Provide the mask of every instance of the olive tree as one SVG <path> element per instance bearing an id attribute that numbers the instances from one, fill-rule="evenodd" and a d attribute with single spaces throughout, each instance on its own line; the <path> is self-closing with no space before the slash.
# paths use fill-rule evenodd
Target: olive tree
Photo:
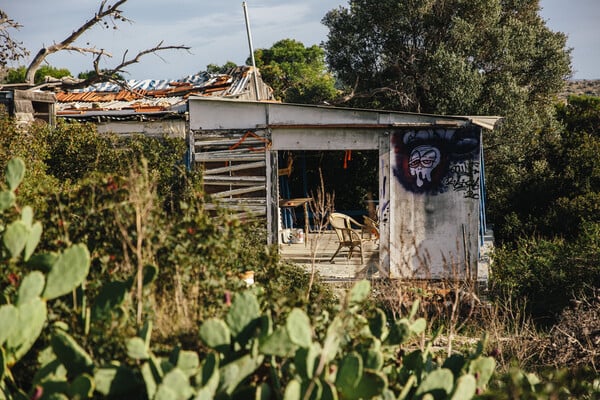
<path id="1" fill-rule="evenodd" d="M 499 224 L 510 223 L 503 218 L 509 201 L 519 194 L 512 190 L 530 173 L 528 161 L 536 157 L 539 131 L 556 129 L 553 102 L 570 74 L 570 51 L 566 46 L 566 35 L 551 31 L 539 14 L 539 0 L 350 0 L 348 6 L 329 11 L 322 20 L 329 29 L 328 38 L 324 45 L 327 61 L 334 74 L 346 88 L 345 105 L 442 114 L 467 115 L 496 115 L 504 117 L 502 124 L 483 138 L 487 162 L 488 194 L 492 220 Z"/>
<path id="2" fill-rule="evenodd" d="M 569 52 L 565 48 L 566 38 L 564 34 L 550 31 L 539 14 L 538 0 L 503 1 L 499 0 L 350 0 L 348 8 L 341 7 L 328 12 L 322 22 L 330 29 L 325 46 L 327 62 L 338 78 L 352 90 L 346 100 L 366 105 L 420 112 L 447 113 L 478 113 L 506 114 L 514 100 L 531 103 L 544 100 L 562 88 L 563 80 L 570 72 Z"/>

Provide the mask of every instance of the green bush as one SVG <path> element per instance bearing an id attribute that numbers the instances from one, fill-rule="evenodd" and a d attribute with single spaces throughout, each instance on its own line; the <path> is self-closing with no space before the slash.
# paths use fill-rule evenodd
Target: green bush
<path id="1" fill-rule="evenodd" d="M 338 398 L 461 399 L 480 398 L 497 393 L 522 393 L 537 399 L 549 394 L 575 393 L 589 399 L 600 391 L 597 378 L 589 384 L 558 372 L 541 378 L 518 370 L 494 378 L 495 360 L 485 354 L 485 339 L 467 351 L 443 358 L 432 350 L 437 334 L 419 346 L 414 339 L 426 334 L 427 322 L 417 316 L 418 302 L 408 314 L 389 321 L 384 312 L 368 303 L 372 289 L 368 281 L 358 282 L 347 294 L 337 310 L 331 312 L 330 318 L 312 318 L 305 310 L 318 313 L 318 306 L 293 298 L 272 304 L 278 295 L 297 296 L 296 290 L 281 290 L 300 277 L 302 288 L 308 277 L 284 266 L 284 279 L 272 282 L 279 274 L 274 256 L 268 252 L 241 259 L 253 247 L 239 238 L 241 224 L 225 216 L 208 216 L 199 206 L 182 208 L 190 213 L 176 222 L 161 218 L 162 209 L 142 220 L 149 230 L 133 222 L 155 196 L 147 170 L 135 170 L 119 185 L 103 188 L 119 198 L 106 197 L 103 204 L 108 227 L 117 217 L 124 261 L 142 267 L 138 289 L 135 271 L 127 270 L 105 274 L 94 270 L 102 249 L 99 244 L 91 253 L 84 244 L 60 243 L 60 251 L 40 251 L 42 224 L 33 218 L 34 210 L 17 202 L 17 188 L 25 174 L 23 162 L 17 159 L 7 163 L 6 188 L 0 192 L 2 240 L 0 268 L 4 277 L 9 270 L 22 274 L 16 280 L 2 281 L 3 303 L 0 307 L 0 396 L 7 399 L 42 398 L 200 398 L 310 398 L 321 399 Z M 175 264 L 200 266 L 196 273 L 210 273 L 188 279 L 191 286 L 195 278 L 203 280 L 200 294 L 215 305 L 215 309 L 202 305 L 207 312 L 194 320 L 196 340 L 181 345 L 174 339 L 151 346 L 155 314 L 144 308 L 143 321 L 127 316 L 135 313 L 131 303 L 151 302 L 161 284 L 171 285 L 177 280 Z M 249 288 L 240 278 L 228 273 L 260 266 L 253 263 L 265 263 L 256 277 L 266 285 L 256 284 Z M 179 254 L 179 258 L 163 259 L 151 250 L 163 247 Z M 317 283 L 308 299 L 313 303 L 325 298 Z M 82 232 L 95 229 L 86 222 L 71 232 Z M 161 224 L 170 238 L 151 232 Z M 225 294 L 220 307 L 214 299 L 216 293 Z M 182 317 L 174 313 L 169 315 L 171 323 Z M 142 237 L 142 248 L 132 245 Z M 163 268 L 172 272 L 161 277 Z M 580 243 L 587 249 L 590 243 Z"/>
<path id="2" fill-rule="evenodd" d="M 95 125 L 90 123 L 65 123 L 60 121 L 54 128 L 46 124 L 32 124 L 18 128 L 14 120 L 5 114 L 0 114 L 0 163 L 2 167 L 13 157 L 21 157 L 28 166 L 27 173 L 20 188 L 21 198 L 42 213 L 47 207 L 46 199 L 57 194 L 57 189 L 64 191 L 77 190 L 78 181 L 92 177 L 97 180 L 109 179 L 115 176 L 127 176 L 131 168 L 140 165 L 144 159 L 151 172 L 156 174 L 157 188 L 163 205 L 167 210 L 176 211 L 180 202 L 197 191 L 201 177 L 199 173 L 194 171 L 186 171 L 184 161 L 186 147 L 184 139 L 166 137 L 160 138 L 137 135 L 130 137 L 120 137 L 108 134 L 98 134 Z M 70 185 L 75 185 L 74 189 L 67 188 Z"/>
<path id="3" fill-rule="evenodd" d="M 47 75 L 56 78 L 60 78 L 65 77 L 72 76 L 71 72 L 65 68 L 57 68 L 47 65 L 42 65 L 36 72 L 34 78 L 34 83 L 39 84 L 43 83 Z M 20 67 L 8 70 L 6 79 L 7 83 L 21 83 L 25 82 L 27 67 L 21 65 Z"/>
<path id="4" fill-rule="evenodd" d="M 495 377 L 490 384 L 490 389 L 479 398 L 483 399 L 504 400 L 529 399 L 535 400 L 552 399 L 562 399 L 595 400 L 600 394 L 600 379 L 596 371 L 589 369 L 551 369 L 545 370 L 538 374 L 529 373 L 513 366 L 508 372 Z"/>
<path id="5" fill-rule="evenodd" d="M 19 196 L 25 203 L 30 205 L 36 210 L 43 210 L 46 206 L 45 202 L 38 195 L 39 191 L 48 192 L 55 189 L 58 185 L 58 181 L 52 176 L 47 173 L 47 166 L 44 161 L 48 153 L 48 137 L 52 129 L 47 124 L 39 123 L 34 123 L 24 127 L 17 127 L 15 120 L 0 112 L 0 168 L 4 168 L 12 157 L 18 157 L 24 160 L 27 166 L 26 174 L 19 188 Z"/>
<path id="6" fill-rule="evenodd" d="M 264 289 L 261 299 L 265 302 L 275 321 L 279 321 L 293 307 L 305 309 L 313 322 L 319 321 L 324 322 L 328 321 L 329 316 L 334 314 L 339 309 L 339 300 L 333 291 L 330 285 L 322 282 L 318 274 L 314 275 L 314 283 L 310 286 L 311 275 L 301 267 L 285 262 L 278 262 L 277 250 L 273 248 L 264 255 L 265 259 L 262 263 L 258 263 L 255 272 L 255 281 L 261 285 Z"/>
<path id="7" fill-rule="evenodd" d="M 131 168 L 140 165 L 144 159 L 150 171 L 156 174 L 158 192 L 167 207 L 174 209 L 185 194 L 184 189 L 200 181 L 198 174 L 188 173 L 183 165 L 186 148 L 184 139 L 165 137 L 160 138 L 135 135 L 128 137 L 106 134 L 98 134 L 95 125 L 90 123 L 60 123 L 48 134 L 48 154 L 44 160 L 48 167 L 48 173 L 63 182 L 76 182 L 91 175 L 100 173 L 112 175 L 127 176 Z"/>
<path id="8" fill-rule="evenodd" d="M 550 324 L 572 298 L 588 295 L 592 289 L 600 286 L 599 242 L 600 238 L 600 138 L 598 128 L 600 117 L 600 98 L 587 96 L 571 96 L 566 103 L 556 105 L 556 121 L 548 123 L 546 127 L 531 138 L 529 156 L 523 160 L 515 159 L 515 164 L 520 168 L 525 167 L 528 174 L 510 178 L 512 167 L 506 164 L 503 185 L 506 198 L 491 199 L 495 234 L 501 245 L 496 251 L 492 277 L 495 295 L 507 296 L 527 302 L 529 311 L 537 318 L 548 318 Z"/>
<path id="9" fill-rule="evenodd" d="M 268 256 L 265 248 L 266 234 L 263 227 L 241 222 L 221 212 L 206 212 L 199 187 L 200 175 L 194 171 L 186 171 L 181 164 L 185 149 L 183 141 L 178 139 L 135 137 L 125 138 L 98 134 L 93 124 L 59 123 L 55 128 L 44 127 L 40 151 L 32 153 L 50 181 L 54 179 L 55 184 L 35 191 L 37 201 L 44 206 L 37 209 L 46 231 L 39 246 L 45 251 L 61 251 L 72 242 L 86 243 L 92 255 L 92 266 L 86 292 L 86 302 L 91 303 L 104 292 L 104 282 L 131 282 L 134 278 L 137 263 L 150 264 L 157 269 L 156 283 L 144 312 L 158 319 L 176 315 L 186 324 L 157 323 L 158 330 L 166 341 L 186 329 L 196 329 L 196 321 L 204 317 L 218 315 L 226 307 L 224 297 L 244 285 L 239 274 L 249 270 L 255 271 L 257 280 L 267 281 L 275 294 L 295 290 L 289 304 L 285 305 L 287 297 L 272 295 L 271 309 L 277 314 L 288 310 L 291 305 L 307 304 L 308 278 L 298 267 L 282 266 L 280 277 L 270 280 L 278 269 L 279 261 L 275 252 Z M 132 292 L 125 300 L 118 324 L 109 321 L 103 329 L 119 340 L 125 321 L 133 316 L 134 296 Z M 145 200 L 148 212 L 143 221 L 143 233 L 135 223 L 135 207 Z M 140 261 L 130 246 L 141 233 L 144 237 L 144 259 Z M 7 151 L 16 149 L 11 144 L 18 141 L 23 132 L 14 128 L 14 121 L 5 119 L 6 126 L 14 131 L 15 139 L 6 145 Z M 80 341 L 91 346 L 96 340 L 94 333 L 86 335 L 72 323 Z M 107 354 L 118 349 L 118 344 L 105 344 L 96 349 L 96 354 Z M 59 315 L 67 319 L 74 305 L 67 302 L 59 308 L 65 311 Z M 317 300 L 313 309 L 318 309 L 323 296 L 310 294 Z M 139 180 L 142 169 L 149 176 L 144 183 Z M 318 282 L 314 286 L 314 293 L 325 292 Z M 28 127 L 34 135 L 40 127 Z M 136 176 L 131 175 L 132 168 L 138 171 Z"/>
<path id="10" fill-rule="evenodd" d="M 0 269 L 5 280 L 0 281 L 2 292 L 2 300 L 0 308 L 0 395 L 4 398 L 22 398 L 27 395 L 17 387 L 13 366 L 21 361 L 32 349 L 45 328 L 47 321 L 53 318 L 52 312 L 47 308 L 47 303 L 70 293 L 83 283 L 88 273 L 90 265 L 90 255 L 86 247 L 81 244 L 70 245 L 60 252 L 44 253 L 37 254 L 36 250 L 42 235 L 42 224 L 34 219 L 34 210 L 29 206 L 19 204 L 16 197 L 17 190 L 25 175 L 25 163 L 19 158 L 13 158 L 7 163 L 5 175 L 6 186 L 0 193 L 0 201 L 2 245 L 0 249 Z"/>
<path id="11" fill-rule="evenodd" d="M 578 236 L 585 222 L 600 223 L 600 133 L 598 129 L 600 118 L 600 98 L 587 96 L 571 96 L 566 104 L 557 104 L 556 109 L 556 120 L 548 122 L 545 128 L 529 138 L 527 157 L 519 159 L 515 156 L 514 165 L 495 165 L 494 169 L 503 168 L 502 176 L 495 177 L 493 193 L 504 192 L 503 197 L 489 199 L 491 211 L 489 218 L 495 223 L 495 233 L 500 242 L 511 244 L 516 242 L 518 238 L 535 236 L 549 239 L 560 237 L 570 240 Z M 526 174 L 514 172 L 519 168 L 524 169 Z"/>
<path id="12" fill-rule="evenodd" d="M 553 322 L 555 318 L 571 300 L 588 294 L 600 284 L 600 223 L 586 223 L 579 235 L 574 240 L 533 238 L 518 240 L 514 248 L 505 246 L 495 250 L 491 287 L 497 299 L 502 301 L 503 296 L 508 296 L 517 301 L 512 304 L 525 302 L 532 315 L 539 318 L 549 318 L 549 322 Z"/>

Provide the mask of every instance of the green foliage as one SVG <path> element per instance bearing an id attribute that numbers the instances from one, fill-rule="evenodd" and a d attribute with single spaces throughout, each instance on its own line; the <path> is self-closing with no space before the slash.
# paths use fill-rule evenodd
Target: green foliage
<path id="1" fill-rule="evenodd" d="M 140 261 L 144 270 L 144 279 L 160 281 L 152 298 L 157 307 L 172 307 L 174 298 L 183 300 L 185 307 L 175 310 L 178 315 L 186 314 L 201 318 L 217 315 L 226 305 L 223 300 L 226 295 L 246 285 L 237 275 L 248 270 L 257 270 L 277 262 L 276 258 L 266 258 L 263 251 L 265 234 L 264 229 L 240 222 L 222 213 L 210 214 L 204 210 L 204 202 L 197 190 L 199 175 L 194 172 L 189 173 L 180 165 L 185 147 L 183 140 L 136 137 L 125 139 L 98 135 L 91 124 L 60 124 L 55 128 L 43 130 L 44 146 L 40 152 L 31 154 L 46 171 L 60 179 L 61 184 L 53 184 L 51 188 L 38 187 L 34 197 L 43 207 L 37 208 L 47 233 L 38 245 L 47 253 L 33 256 L 36 262 L 48 266 L 57 261 L 55 254 L 60 253 L 71 243 L 85 243 L 89 251 L 92 266 L 86 295 L 75 304 L 60 300 L 68 309 L 57 313 L 68 319 L 69 308 L 90 305 L 88 321 L 92 320 L 90 335 L 83 335 L 84 326 L 80 325 L 73 333 L 88 346 L 98 345 L 95 352 L 102 361 L 125 350 L 118 340 L 128 329 L 126 323 L 131 314 L 134 271 Z M 22 236 L 9 233 L 7 238 L 15 254 L 32 247 Z M 13 267 L 1 280 L 10 287 L 16 285 L 23 273 Z M 5 141 L 7 157 L 21 146 L 19 130 L 15 129 L 13 139 Z M 149 213 L 143 219 L 142 231 L 136 225 L 136 209 L 138 205 L 148 206 Z M 133 244 L 141 232 L 143 236 L 143 260 L 126 243 Z M 141 175 L 130 175 L 130 169 L 146 163 L 147 179 L 141 183 Z M 6 208 L 14 202 L 14 193 L 6 190 L 0 197 Z M 184 327 L 171 323 L 164 331 L 166 336 L 174 335 Z M 16 221 L 9 231 L 25 230 L 25 222 Z M 96 334 L 112 332 L 100 344 Z M 145 313 L 152 314 L 152 303 L 148 301 Z M 187 329 L 194 321 L 182 318 Z M 33 224 L 33 230 L 39 233 L 38 225 Z M 35 127 L 27 134 L 37 134 Z M 170 316 L 174 309 L 165 311 Z M 290 281 L 283 281 L 287 288 Z M 7 128 L 12 126 L 7 119 Z M 25 181 L 31 177 L 28 172 Z"/>
<path id="2" fill-rule="evenodd" d="M 80 79 L 91 80 L 95 79 L 98 75 L 95 70 L 91 70 L 84 72 L 80 72 L 77 77 L 78 78 Z M 111 78 L 122 82 L 126 81 L 125 77 L 122 74 L 113 72 L 111 76 Z M 105 69 L 104 69 L 99 71 L 103 74 L 105 74 L 110 71 Z"/>
<path id="3" fill-rule="evenodd" d="M 437 113 L 460 114 L 495 114 L 510 117 L 509 111 L 515 109 L 514 104 L 537 101 L 560 90 L 563 78 L 569 74 L 569 61 L 565 34 L 551 32 L 538 14 L 538 1 L 505 2 L 498 0 L 409 1 L 400 3 L 393 1 L 351 0 L 348 8 L 342 7 L 329 11 L 322 21 L 330 29 L 325 49 L 329 66 L 344 84 L 355 90 L 355 104 L 370 107 Z"/>
<path id="4" fill-rule="evenodd" d="M 97 133 L 95 125 L 91 124 L 69 123 L 59 122 L 55 129 L 51 130 L 48 136 L 48 152 L 45 161 L 48 166 L 48 173 L 54 176 L 61 181 L 69 180 L 76 181 L 83 178 L 92 171 L 105 172 L 112 170 L 122 171 L 117 163 L 125 161 L 121 154 L 117 153 L 117 138 L 113 136 L 103 137 Z"/>
<path id="5" fill-rule="evenodd" d="M 249 235 L 244 232 L 252 232 L 252 227 L 243 225 L 236 219 L 225 214 L 212 215 L 205 211 L 202 201 L 192 200 L 188 203 L 182 204 L 181 209 L 176 218 L 169 220 L 161 220 L 156 227 L 161 230 L 160 245 L 156 246 L 156 260 L 159 267 L 157 279 L 161 284 L 156 291 L 158 296 L 171 304 L 174 297 L 181 298 L 185 296 L 190 307 L 188 311 L 202 319 L 220 314 L 226 305 L 225 298 L 246 284 L 238 276 L 245 271 L 257 270 L 263 261 L 262 252 L 257 250 L 261 235 Z M 244 243 L 248 240 L 252 240 L 252 246 Z"/>
<path id="6" fill-rule="evenodd" d="M 200 330 L 202 340 L 221 355 L 223 362 L 217 371 L 214 361 L 210 363 L 212 373 L 202 376 L 219 374 L 219 385 L 212 385 L 210 394 L 219 397 L 223 391 L 234 398 L 240 398 L 248 392 L 258 392 L 258 386 L 250 390 L 245 386 L 253 383 L 242 378 L 257 368 L 263 357 L 270 356 L 282 361 L 276 362 L 270 361 L 271 371 L 266 384 L 272 386 L 270 392 L 284 386 L 285 398 L 346 398 L 353 399 L 379 397 L 420 398 L 429 393 L 438 398 L 473 398 L 476 389 L 481 390 L 486 387 L 494 369 L 494 360 L 476 351 L 456 364 L 453 371 L 435 364 L 429 347 L 423 351 L 417 350 L 406 356 L 400 363 L 396 362 L 394 349 L 398 344 L 374 336 L 369 327 L 369 320 L 362 314 L 361 310 L 370 293 L 370 284 L 366 281 L 361 281 L 350 290 L 340 312 L 329 325 L 321 339 L 315 335 L 316 329 L 310 326 L 308 317 L 301 309 L 292 309 L 283 325 L 272 327 L 269 314 L 246 319 L 244 330 L 254 333 L 240 342 L 233 332 L 241 327 L 231 329 L 233 321 L 240 321 L 233 315 L 239 315 L 243 302 L 234 301 L 224 323 L 214 319 L 207 321 Z M 230 374 L 232 366 L 245 367 L 242 377 L 233 378 Z M 398 342 L 406 342 L 420 332 L 408 332 Z M 416 320 L 406 318 L 409 326 L 419 325 Z M 255 354 L 254 343 L 259 343 L 259 354 Z M 221 338 L 215 341 L 215 330 L 219 331 Z"/>
<path id="7" fill-rule="evenodd" d="M 521 164 L 530 172 L 519 179 L 510 186 L 510 194 L 505 203 L 496 205 L 493 218 L 498 223 L 497 236 L 501 241 L 509 242 L 521 236 L 537 235 L 545 238 L 562 237 L 570 240 L 577 236 L 586 222 L 597 223 L 599 214 L 598 203 L 600 196 L 600 169 L 598 165 L 600 150 L 600 139 L 596 124 L 600 118 L 600 98 L 585 97 L 570 97 L 567 103 L 557 106 L 557 115 L 562 127 L 548 127 L 535 137 L 530 157 Z"/>
<path id="8" fill-rule="evenodd" d="M 329 315 L 334 313 L 338 308 L 338 301 L 331 288 L 326 284 L 321 282 L 318 273 L 307 298 L 310 282 L 310 275 L 297 266 L 286 263 L 279 263 L 275 249 L 269 249 L 262 261 L 257 261 L 255 269 L 255 281 L 263 287 L 262 299 L 268 306 L 275 320 L 293 308 L 300 308 L 305 309 L 312 320 L 319 320 L 325 323 L 329 321 Z"/>
<path id="9" fill-rule="evenodd" d="M 544 371 L 540 374 L 528 373 L 516 367 L 511 367 L 508 372 L 497 377 L 490 385 L 490 390 L 479 397 L 483 399 L 496 399 L 500 400 L 519 399 L 575 399 L 596 399 L 600 394 L 600 379 L 595 371 L 583 370 L 574 370 L 564 369 Z"/>
<path id="10" fill-rule="evenodd" d="M 63 68 L 58 68 L 47 65 L 43 65 L 36 71 L 34 81 L 35 84 L 39 84 L 44 82 L 46 76 L 57 78 L 61 78 L 71 76 L 71 72 L 67 69 Z M 6 79 L 7 83 L 21 83 L 25 82 L 27 67 L 23 66 L 13 69 L 9 69 L 7 75 Z"/>
<path id="11" fill-rule="evenodd" d="M 46 300 L 60 296 L 70 292 L 80 285 L 87 274 L 90 262 L 87 250 L 79 245 L 68 247 L 51 262 L 46 265 L 40 265 L 35 259 L 29 260 L 39 242 L 41 234 L 41 223 L 33 221 L 33 210 L 28 206 L 20 208 L 15 201 L 7 207 L 14 208 L 14 214 L 19 218 L 8 223 L 6 213 L 1 224 L 4 229 L 2 233 L 1 268 L 3 275 L 15 270 L 22 272 L 24 276 L 16 294 L 10 287 L 2 286 L 5 304 L 0 307 L 0 345 L 2 349 L 2 381 L 0 381 L 0 390 L 4 391 L 14 384 L 11 368 L 27 354 L 41 334 L 48 315 Z M 6 191 L 15 192 L 25 175 L 25 165 L 21 159 L 11 159 L 7 165 L 5 174 L 7 186 Z M 78 354 L 79 350 L 67 338 L 57 337 L 56 345 L 62 350 L 61 354 Z M 85 386 L 80 380 L 76 386 L 80 387 Z M 76 353 L 68 353 L 73 347 Z M 39 272 L 40 268 L 48 273 Z M 69 360 L 73 357 L 65 356 Z"/>
<path id="12" fill-rule="evenodd" d="M 211 74 L 224 74 L 228 73 L 231 69 L 238 67 L 236 63 L 232 61 L 227 61 L 226 63 L 220 66 L 216 64 L 208 64 L 205 71 Z"/>
<path id="13" fill-rule="evenodd" d="M 498 224 L 494 231 L 504 246 L 496 252 L 493 271 L 494 287 L 499 296 L 507 295 L 517 299 L 525 299 L 534 316 L 556 316 L 573 298 L 586 294 L 600 283 L 600 272 L 598 248 L 599 228 L 600 170 L 598 166 L 600 147 L 597 124 L 600 119 L 600 99 L 583 96 L 569 98 L 566 104 L 557 105 L 557 117 L 562 126 L 549 126 L 534 137 L 535 141 L 530 158 L 523 160 L 523 165 L 530 172 L 505 188 L 511 193 L 502 205 L 496 204 L 493 218 Z"/>
<path id="14" fill-rule="evenodd" d="M 23 179 L 25 172 L 25 166 L 24 162 L 20 159 L 12 159 L 8 162 L 5 174 L 6 176 L 6 182 L 10 191 L 14 192 Z"/>
<path id="15" fill-rule="evenodd" d="M 66 294 L 82 283 L 87 275 L 90 262 L 90 256 L 86 246 L 79 244 L 70 247 L 58 256 L 47 276 L 47 282 L 42 297 L 49 300 Z"/>
<path id="16" fill-rule="evenodd" d="M 23 160 L 27 166 L 27 173 L 19 188 L 19 194 L 21 198 L 26 204 L 30 204 L 35 210 L 42 210 L 46 206 L 45 203 L 38 195 L 40 191 L 49 190 L 56 187 L 58 182 L 46 173 L 47 167 L 43 160 L 47 157 L 48 147 L 47 139 L 51 129 L 47 124 L 32 124 L 27 126 L 27 130 L 16 126 L 14 119 L 0 113 L 0 155 L 0 166 L 4 167 L 13 158 L 17 157 Z"/>
<path id="17" fill-rule="evenodd" d="M 556 239 L 520 239 L 517 243 L 515 249 L 505 247 L 497 250 L 495 254 L 492 289 L 500 300 L 506 295 L 518 302 L 525 300 L 529 310 L 535 317 L 556 317 L 563 308 L 568 305 L 570 300 L 583 296 L 593 290 L 600 281 L 600 266 L 597 262 L 600 258 L 600 224 L 584 224 L 578 237 L 571 241 Z"/>
<path id="18" fill-rule="evenodd" d="M 94 124 L 68 123 L 59 123 L 55 129 L 51 130 L 47 138 L 49 144 L 45 161 L 48 166 L 48 173 L 63 181 L 76 181 L 100 173 L 126 176 L 132 167 L 141 165 L 143 159 L 147 161 L 149 170 L 156 173 L 158 179 L 157 184 L 159 194 L 164 197 L 166 202 L 172 205 L 177 203 L 177 197 L 181 192 L 185 175 L 183 161 L 186 147 L 185 142 L 181 139 L 167 137 L 161 138 L 152 138 L 141 135 L 125 138 L 120 138 L 115 135 L 99 135 Z"/>
<path id="19" fill-rule="evenodd" d="M 137 335 L 116 338 L 123 341 L 125 353 L 111 353 L 106 361 L 98 358 L 99 349 L 108 339 L 105 331 L 99 332 L 86 328 L 82 336 L 79 324 L 103 326 L 100 319 L 89 320 L 90 312 L 83 312 L 81 320 L 71 321 L 73 332 L 67 332 L 68 325 L 58 320 L 59 316 L 71 317 L 60 298 L 48 303 L 40 296 L 51 297 L 74 291 L 86 279 L 89 284 L 90 255 L 83 245 L 68 245 L 56 255 L 34 254 L 26 264 L 20 252 L 3 248 L 2 269 L 14 264 L 27 273 L 15 292 L 12 287 L 2 285 L 6 303 L 0 307 L 0 387 L 4 398 L 120 398 L 187 399 L 279 397 L 292 398 L 332 398 L 468 399 L 486 393 L 495 368 L 495 359 L 484 355 L 485 339 L 472 352 L 443 359 L 432 351 L 432 340 L 420 347 L 414 345 L 414 339 L 424 334 L 427 322 L 416 316 L 417 304 L 410 314 L 395 321 L 388 322 L 384 312 L 368 305 L 371 289 L 369 281 L 360 281 L 350 290 L 331 320 L 311 318 L 304 308 L 286 306 L 275 320 L 267 303 L 276 294 L 265 294 L 266 287 L 258 285 L 248 288 L 239 285 L 233 292 L 233 300 L 220 310 L 222 317 L 207 318 L 201 323 L 197 334 L 202 344 L 189 351 L 171 344 L 169 351 L 151 346 L 152 324 L 139 325 Z M 134 283 L 126 280 L 105 288 L 102 310 L 123 307 L 124 298 L 122 289 Z M 574 385 L 572 381 L 550 377 L 562 390 L 569 388 L 583 394 L 597 392 L 597 383 Z M 25 207 L 18 208 L 14 203 L 14 219 L 28 228 L 35 226 L 32 209 Z M 22 176 L 22 162 L 8 162 L 6 177 L 14 191 Z M 16 380 L 15 376 L 28 353 L 36 357 L 35 370 L 23 380 Z M 493 382 L 498 388 L 507 388 L 517 380 L 511 375 L 498 377 Z M 545 393 L 530 374 L 518 373 L 528 379 L 531 393 Z M 76 291 L 83 297 L 81 306 L 74 301 L 71 305 L 78 311 L 86 311 L 84 291 Z M 102 317 L 119 324 L 109 312 Z M 55 275 L 65 276 L 64 282 L 56 282 Z M 144 284 L 152 286 L 153 279 L 146 279 Z M 91 341 L 85 335 L 97 335 Z M 30 233 L 25 229 L 20 234 L 26 236 Z"/>
<path id="20" fill-rule="evenodd" d="M 585 95 L 578 96 L 571 96 L 567 99 L 567 103 L 561 103 L 557 105 L 557 110 L 558 118 L 565 126 L 565 131 L 576 133 L 587 133 L 595 137 L 600 135 L 599 129 L 600 125 L 600 97 L 590 96 Z"/>
<path id="21" fill-rule="evenodd" d="M 274 43 L 270 49 L 257 49 L 254 54 L 256 65 L 260 70 L 263 80 L 273 88 L 275 97 L 285 102 L 291 103 L 318 104 L 331 100 L 336 97 L 337 93 L 332 75 L 327 72 L 324 60 L 324 50 L 317 46 L 305 47 L 302 43 L 291 39 L 284 39 Z"/>
<path id="22" fill-rule="evenodd" d="M 93 360 L 78 344 L 70 335 L 57 329 L 53 334 L 50 342 L 53 351 L 57 358 L 66 369 L 68 374 L 72 376 L 76 376 L 81 373 L 93 373 Z"/>

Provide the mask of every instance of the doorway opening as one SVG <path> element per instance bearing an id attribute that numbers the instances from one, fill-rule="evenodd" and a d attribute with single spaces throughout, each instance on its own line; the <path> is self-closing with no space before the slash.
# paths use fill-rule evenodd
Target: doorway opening
<path id="1" fill-rule="evenodd" d="M 279 151 L 279 194 L 281 199 L 304 198 L 313 197 L 320 186 L 322 176 L 325 192 L 333 195 L 334 202 L 333 209 L 359 220 L 366 216 L 375 217 L 379 191 L 378 152 L 373 150 L 359 151 Z M 295 210 L 289 217 L 303 226 L 304 222 L 302 212 Z M 313 227 L 313 221 L 309 221 L 309 226 Z M 309 220 L 313 216 L 309 211 Z"/>

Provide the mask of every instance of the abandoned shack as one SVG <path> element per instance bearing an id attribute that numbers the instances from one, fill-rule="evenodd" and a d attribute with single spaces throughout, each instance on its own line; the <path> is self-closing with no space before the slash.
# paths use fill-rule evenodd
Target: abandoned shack
<path id="1" fill-rule="evenodd" d="M 267 244 L 277 245 L 283 258 L 318 271 L 324 279 L 352 279 L 370 277 L 429 279 L 458 278 L 487 283 L 489 262 L 488 250 L 494 239 L 485 219 L 485 180 L 482 144 L 484 129 L 493 129 L 498 117 L 447 116 L 274 103 L 271 90 L 251 67 L 243 66 L 219 75 L 201 73 L 178 81 L 160 80 L 130 81 L 128 90 L 113 84 L 99 84 L 84 89 L 66 90 L 60 82 L 45 84 L 46 91 L 3 88 L 1 100 L 9 111 L 26 122 L 41 118 L 52 124 L 54 117 L 67 121 L 94 122 L 99 132 L 185 137 L 188 144 L 188 167 L 202 167 L 205 189 L 218 205 L 245 218 L 259 218 L 267 224 Z M 343 168 L 333 169 L 332 162 L 342 159 Z M 332 186 L 336 191 L 327 203 L 328 191 Z M 364 156 L 361 163 L 354 163 L 357 156 Z M 314 174 L 327 177 L 323 183 Z"/>
<path id="2" fill-rule="evenodd" d="M 234 101 L 193 96 L 189 98 L 190 127 L 188 140 L 193 162 L 203 168 L 205 188 L 220 205 L 245 217 L 252 215 L 265 217 L 269 243 L 278 245 L 281 253 L 297 263 L 314 266 L 323 275 L 343 278 L 381 276 L 396 278 L 439 279 L 453 277 L 485 282 L 488 276 L 486 250 L 492 239 L 485 220 L 485 193 L 482 129 L 493 129 L 498 117 L 446 116 L 249 101 Z M 281 154 L 291 153 L 374 151 L 376 161 L 370 166 L 375 172 L 377 192 L 368 199 L 362 221 L 357 217 L 348 219 L 345 210 L 334 210 L 353 223 L 360 236 L 334 235 L 335 221 L 319 222 L 319 208 L 314 189 L 289 197 L 284 178 L 295 172 L 303 174 L 302 167 L 296 168 Z M 284 211 L 294 209 L 296 226 L 288 227 Z M 345 193 L 335 193 L 336 199 Z"/>

